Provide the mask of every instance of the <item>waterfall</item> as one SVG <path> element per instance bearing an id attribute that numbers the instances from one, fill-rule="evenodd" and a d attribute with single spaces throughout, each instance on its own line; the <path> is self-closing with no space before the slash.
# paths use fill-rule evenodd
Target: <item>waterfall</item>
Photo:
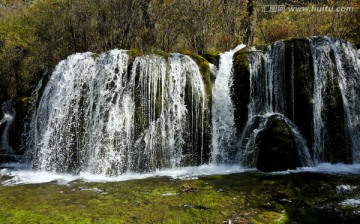
<path id="1" fill-rule="evenodd" d="M 237 159 L 244 166 L 253 167 L 257 166 L 259 154 L 259 145 L 268 140 L 261 138 L 267 135 L 261 133 L 283 134 L 294 140 L 302 166 L 310 166 L 324 162 L 337 163 L 360 163 L 360 157 L 360 63 L 357 50 L 348 42 L 327 37 L 313 37 L 308 39 L 293 41 L 279 41 L 267 47 L 263 52 L 255 49 L 248 51 L 250 73 L 249 84 L 250 97 L 248 107 L 248 119 L 240 138 Z M 278 125 L 270 132 L 273 121 Z"/>
<path id="2" fill-rule="evenodd" d="M 16 115 L 15 111 L 12 106 L 12 100 L 8 100 L 2 104 L 2 109 L 3 117 L 1 121 L 0 119 L 0 126 L 2 130 L 2 133 L 0 141 L 0 150 L 1 154 L 13 154 L 13 150 L 11 146 L 9 144 L 9 129 L 13 122 Z"/>
<path id="3" fill-rule="evenodd" d="M 178 167 L 187 164 L 202 164 L 204 159 L 203 152 L 205 148 L 203 144 L 204 138 L 204 128 L 205 104 L 207 100 L 205 96 L 204 86 L 197 65 L 187 56 L 175 54 L 166 61 L 163 57 L 152 55 L 137 58 L 134 63 L 134 76 L 138 77 L 137 85 L 135 89 L 136 100 L 136 113 L 140 119 L 137 128 L 143 131 L 136 136 L 135 146 L 136 148 L 144 146 L 143 152 L 137 155 L 133 155 L 131 159 L 136 163 L 136 167 L 143 166 L 143 169 L 148 169 L 152 167 Z"/>
<path id="4" fill-rule="evenodd" d="M 266 159 L 287 165 L 274 168 L 279 170 L 314 165 L 325 162 L 336 163 L 360 163 L 360 61 L 357 50 L 347 42 L 326 37 L 313 37 L 308 39 L 278 41 L 263 50 L 254 48 L 238 52 L 246 46 L 242 45 L 220 55 L 219 67 L 210 64 L 211 74 L 213 79 L 212 96 L 208 96 L 208 87 L 198 65 L 188 56 L 179 54 L 139 56 L 132 60 L 127 50 L 114 50 L 98 55 L 87 52 L 72 55 L 58 64 L 45 87 L 38 86 L 32 98 L 36 99 L 40 91 L 42 97 L 34 101 L 34 110 L 27 131 L 27 155 L 35 170 L 78 173 L 85 172 L 110 176 L 114 176 L 127 172 L 148 172 L 160 169 L 202 165 L 210 161 L 210 165 L 240 165 L 266 171 L 271 166 L 259 168 Z M 15 114 L 4 111 L 5 116 L 0 123 L 7 131 Z M 8 136 L 2 135 L 1 147 L 11 149 L 7 143 Z M 246 70 L 235 66 L 245 66 Z"/>
<path id="5" fill-rule="evenodd" d="M 285 114 L 286 110 L 286 99 L 284 95 L 284 68 L 285 46 L 284 42 L 276 42 L 276 43 L 268 47 L 265 54 L 255 51 L 251 54 L 249 59 L 250 65 L 250 93 L 249 116 L 249 120 L 258 115 L 264 114 L 275 113 L 275 112 Z"/>
<path id="6" fill-rule="evenodd" d="M 224 53 L 220 55 L 220 60 L 219 67 L 213 87 L 212 92 L 213 101 L 212 108 L 212 126 L 213 130 L 212 143 L 212 161 L 215 163 L 229 163 L 231 159 L 228 152 L 234 151 L 236 147 L 236 132 L 234 118 L 234 108 L 233 104 L 231 100 L 230 91 L 232 85 L 231 81 L 233 62 L 233 56 L 236 52 L 245 47 L 245 45 L 239 45 L 234 49 Z"/>
<path id="7" fill-rule="evenodd" d="M 288 107 L 293 107 L 292 102 L 287 102 L 286 93 L 285 70 L 285 43 L 280 41 L 268 46 L 264 52 L 253 49 L 249 52 L 250 80 L 250 100 L 248 106 L 248 119 L 239 141 L 238 146 L 239 150 L 237 156 L 237 161 L 244 166 L 249 167 L 255 167 L 258 161 L 259 151 L 257 145 L 259 141 L 259 134 L 269 127 L 269 126 L 274 119 L 281 121 L 286 128 L 285 132 L 290 132 L 290 136 L 293 140 L 302 166 L 308 166 L 313 164 L 306 141 L 292 120 L 286 117 L 288 111 Z M 291 78 L 293 84 L 294 75 L 292 70 Z"/>
<path id="8" fill-rule="evenodd" d="M 29 133 L 34 141 L 31 151 L 33 155 L 32 162 L 34 168 L 40 170 L 64 172 L 87 172 L 106 175 L 116 175 L 129 171 L 143 172 L 160 168 L 167 168 L 201 164 L 206 160 L 205 156 L 207 148 L 204 144 L 204 130 L 206 126 L 204 118 L 209 111 L 206 107 L 208 100 L 205 92 L 201 74 L 197 65 L 190 57 L 177 54 L 166 57 L 152 55 L 138 56 L 129 68 L 129 53 L 124 50 L 113 50 L 96 57 L 91 53 L 76 54 L 59 63 L 46 86 L 32 120 L 33 125 Z"/>
<path id="9" fill-rule="evenodd" d="M 345 132 L 345 135 L 338 137 L 335 135 L 337 143 L 341 145 L 342 141 L 346 142 L 339 147 L 338 154 L 351 155 L 341 160 L 346 162 L 355 163 L 360 163 L 360 120 L 359 116 L 360 110 L 360 60 L 357 56 L 357 52 L 351 44 L 341 40 L 337 40 L 327 37 L 321 38 L 315 37 L 308 40 L 310 41 L 315 72 L 314 91 L 314 147 L 315 159 L 317 163 L 326 161 L 337 162 L 333 155 L 328 155 L 334 153 L 332 150 L 329 154 L 329 142 L 334 139 L 334 132 L 339 133 Z M 340 121 L 334 122 L 329 113 L 335 114 Z M 341 122 L 341 125 L 333 126 L 336 122 Z M 342 105 L 333 105 L 340 102 Z"/>

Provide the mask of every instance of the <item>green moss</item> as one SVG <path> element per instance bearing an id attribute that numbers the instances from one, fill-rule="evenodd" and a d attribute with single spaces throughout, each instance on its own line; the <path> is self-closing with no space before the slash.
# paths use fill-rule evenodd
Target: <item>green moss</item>
<path id="1" fill-rule="evenodd" d="M 198 124 L 198 127 L 204 126 L 202 136 L 197 138 L 198 140 L 203 139 L 203 143 L 199 141 L 194 144 L 198 145 L 196 146 L 203 145 L 203 147 L 194 147 L 190 146 L 189 148 L 192 148 L 192 151 L 188 153 L 193 160 L 195 159 L 197 163 L 191 162 L 188 164 L 194 164 L 200 165 L 209 162 L 210 156 L 210 149 L 211 141 L 210 143 L 212 129 L 211 122 L 212 95 L 212 90 L 211 75 L 209 63 L 206 59 L 199 55 L 195 54 L 187 54 L 194 60 L 198 66 L 201 74 L 204 86 L 204 90 L 207 97 L 205 107 L 205 113 L 203 119 L 199 119 L 199 121 L 203 120 L 205 124 Z M 192 105 L 190 96 L 188 96 L 187 106 L 191 107 Z M 190 93 L 191 90 L 187 84 L 187 88 L 186 92 Z M 191 142 L 194 140 L 190 139 L 186 142 Z"/>
<path id="2" fill-rule="evenodd" d="M 20 99 L 21 103 L 21 108 L 25 111 L 28 107 L 30 101 L 32 100 L 31 97 L 23 97 Z"/>
<path id="3" fill-rule="evenodd" d="M 248 48 L 243 48 L 235 53 L 233 57 L 233 64 L 234 70 L 235 70 L 240 73 L 249 73 L 249 68 L 250 70 L 249 63 L 247 49 Z"/>
<path id="4" fill-rule="evenodd" d="M 129 65 L 133 63 L 137 56 L 138 57 L 140 56 L 143 55 L 143 53 L 137 49 L 135 48 L 130 48 L 129 53 L 129 61 L 128 63 Z"/>
<path id="5" fill-rule="evenodd" d="M 217 67 L 219 66 L 220 58 L 220 52 L 210 52 L 203 55 L 203 56 L 208 62 L 213 64 L 217 66 Z"/>
<path id="6" fill-rule="evenodd" d="M 199 55 L 195 54 L 190 54 L 187 56 L 190 56 L 197 64 L 200 70 L 201 76 L 202 74 L 202 78 L 205 88 L 205 92 L 211 101 L 211 95 L 212 91 L 211 84 L 211 74 L 209 62 L 206 59 Z"/>
<path id="7" fill-rule="evenodd" d="M 251 219 L 251 222 L 255 224 L 271 223 L 278 224 L 283 224 L 289 222 L 287 214 L 284 212 L 280 212 L 268 211 L 260 214 L 256 217 Z"/>
<path id="8" fill-rule="evenodd" d="M 108 183 L 88 183 L 81 181 L 75 181 L 66 185 L 59 185 L 52 183 L 15 186 L 0 186 L 0 202 L 2 206 L 0 212 L 0 223 L 7 223 L 222 223 L 229 220 L 233 223 L 315 223 L 321 222 L 332 223 L 353 223 L 360 218 L 356 214 L 356 209 L 338 207 L 338 203 L 346 197 L 356 198 L 357 191 L 350 192 L 346 195 L 336 194 L 336 186 L 343 184 L 360 187 L 360 178 L 351 176 L 340 176 L 312 173 L 304 173 L 285 175 L 266 175 L 258 173 L 239 173 L 241 174 L 220 175 L 204 177 L 194 180 L 176 180 L 163 177 Z M 331 210 L 332 205 L 336 205 L 336 211 Z"/>
<path id="9" fill-rule="evenodd" d="M 248 115 L 248 106 L 250 98 L 250 70 L 248 56 L 248 52 L 246 48 L 244 48 L 234 54 L 233 59 L 233 73 L 231 91 L 231 98 L 235 108 L 235 115 L 234 113 L 236 129 L 239 134 L 242 132 L 245 125 L 247 121 Z"/>

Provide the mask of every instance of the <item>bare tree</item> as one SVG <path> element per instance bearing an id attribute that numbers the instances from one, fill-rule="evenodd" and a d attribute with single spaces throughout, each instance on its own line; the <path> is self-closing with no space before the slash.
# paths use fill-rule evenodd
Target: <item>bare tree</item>
<path id="1" fill-rule="evenodd" d="M 247 13 L 245 21 L 245 25 L 244 30 L 245 30 L 244 43 L 248 46 L 250 46 L 254 44 L 254 40 L 255 36 L 257 19 L 257 0 L 248 0 L 247 3 L 247 8 L 246 13 Z"/>

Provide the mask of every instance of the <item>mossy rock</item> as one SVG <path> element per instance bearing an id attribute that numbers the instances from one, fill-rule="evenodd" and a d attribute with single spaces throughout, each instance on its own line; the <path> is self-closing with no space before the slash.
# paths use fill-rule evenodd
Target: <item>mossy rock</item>
<path id="1" fill-rule="evenodd" d="M 207 95 L 210 101 L 211 101 L 212 88 L 211 81 L 211 74 L 209 62 L 203 57 L 199 55 L 195 54 L 190 54 L 187 56 L 190 56 L 197 64 L 200 70 L 200 72 L 202 76 L 203 83 L 205 88 L 205 92 Z"/>
<path id="2" fill-rule="evenodd" d="M 268 119 L 266 128 L 261 131 L 256 138 L 254 147 L 257 147 L 258 155 L 257 168 L 262 171 L 268 172 L 284 170 L 292 169 L 296 169 L 297 167 L 301 167 L 301 162 L 299 157 L 297 145 L 295 141 L 291 130 L 287 123 L 282 118 L 277 115 L 274 115 Z"/>
<path id="3" fill-rule="evenodd" d="M 31 102 L 31 97 L 21 97 L 20 100 L 21 104 L 20 105 L 21 110 L 25 112 L 26 111 L 27 111 L 29 104 L 30 100 Z"/>
<path id="4" fill-rule="evenodd" d="M 324 161 L 335 163 L 352 163 L 352 148 L 350 142 L 351 141 L 347 136 L 347 132 L 345 124 L 345 117 L 344 104 L 340 87 L 338 80 L 339 75 L 337 70 L 329 71 L 329 76 L 326 77 L 326 83 L 324 87 L 323 98 L 323 103 L 322 116 L 324 123 L 324 151 L 322 155 L 320 155 Z M 335 62 L 335 58 L 331 59 Z"/>
<path id="5" fill-rule="evenodd" d="M 201 56 L 196 54 L 188 54 L 189 57 L 195 61 L 199 68 L 202 79 L 207 100 L 205 107 L 205 113 L 203 118 L 204 122 L 204 133 L 202 134 L 203 138 L 203 148 L 192 149 L 193 151 L 189 153 L 185 153 L 192 155 L 189 159 L 190 163 L 188 164 L 195 164 L 200 165 L 209 162 L 210 155 L 211 135 L 212 130 L 211 123 L 211 119 L 212 97 L 212 92 L 211 75 L 209 62 Z M 188 85 L 186 92 L 189 93 L 191 90 Z M 187 96 L 188 100 L 186 101 L 191 102 L 191 99 Z M 196 145 L 201 145 L 200 142 L 197 142 Z M 195 138 L 199 140 L 202 138 Z M 189 106 L 192 103 L 188 103 Z M 188 141 L 193 141 L 192 139 Z M 203 155 L 203 157 L 200 156 Z"/>
<path id="6" fill-rule="evenodd" d="M 212 53 L 207 53 L 202 56 L 208 61 L 208 62 L 213 64 L 218 67 L 219 66 L 220 58 L 220 53 L 216 52 L 214 53 L 210 52 Z"/>
<path id="7" fill-rule="evenodd" d="M 22 137 L 24 130 L 24 125 L 26 121 L 26 119 L 29 114 L 29 105 L 32 99 L 31 97 L 27 96 L 20 96 L 22 97 L 15 98 L 13 102 L 13 106 L 16 112 L 16 114 L 14 122 L 12 125 L 10 130 L 9 141 L 10 146 L 12 147 L 16 154 L 22 154 L 23 152 L 21 147 L 23 136 Z"/>
<path id="8" fill-rule="evenodd" d="M 128 64 L 130 65 L 135 61 L 136 57 L 138 57 L 144 54 L 139 50 L 135 48 L 130 48 L 129 53 L 129 59 Z M 130 68 L 129 72 L 131 70 Z"/>
<path id="9" fill-rule="evenodd" d="M 286 100 L 288 103 L 288 108 L 286 116 L 292 120 L 298 127 L 302 134 L 309 143 L 313 142 L 313 135 L 312 131 L 313 125 L 313 96 L 314 74 L 313 62 L 309 39 L 291 39 L 285 41 L 285 68 L 286 96 Z M 309 150 L 312 150 L 311 145 Z"/>
<path id="10" fill-rule="evenodd" d="M 235 124 L 239 135 L 242 132 L 246 124 L 248 117 L 248 106 L 250 99 L 250 69 L 249 65 L 248 52 L 246 48 L 244 48 L 234 54 L 233 59 L 233 71 L 231 91 L 231 98 L 234 105 L 234 110 L 235 108 L 234 114 Z"/>

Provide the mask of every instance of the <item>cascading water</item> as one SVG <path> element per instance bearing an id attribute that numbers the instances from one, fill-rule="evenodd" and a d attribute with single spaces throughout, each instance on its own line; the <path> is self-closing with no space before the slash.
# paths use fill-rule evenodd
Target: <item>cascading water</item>
<path id="1" fill-rule="evenodd" d="M 241 133 L 237 159 L 243 166 L 258 167 L 260 150 L 264 150 L 265 154 L 270 152 L 266 151 L 271 146 L 275 152 L 283 144 L 295 145 L 302 166 L 312 166 L 323 162 L 340 163 L 359 163 L 360 147 L 360 121 L 359 117 L 360 111 L 360 61 L 357 55 L 357 50 L 349 43 L 342 40 L 338 40 L 327 37 L 312 37 L 314 38 L 292 41 L 279 41 L 269 46 L 264 52 L 255 49 L 248 51 L 249 67 L 249 90 L 248 117 L 247 122 Z M 294 139 L 293 143 L 286 141 L 280 142 L 275 147 L 268 136 Z M 290 149 L 283 152 L 290 153 Z M 276 139 L 271 140 L 276 143 Z"/>
<path id="2" fill-rule="evenodd" d="M 204 159 L 204 122 L 204 118 L 206 111 L 206 99 L 203 83 L 197 65 L 189 57 L 176 54 L 166 60 L 159 56 L 146 56 L 137 58 L 134 63 L 134 76 L 138 77 L 138 83 L 135 88 L 136 102 L 136 111 L 135 113 L 140 120 L 138 120 L 136 137 L 135 148 L 143 148 L 144 151 L 132 158 L 136 163 L 136 167 L 143 166 L 143 169 L 148 169 L 154 167 L 178 167 L 187 164 L 202 164 Z"/>
<path id="3" fill-rule="evenodd" d="M 288 110 L 287 106 L 292 106 L 287 102 L 285 90 L 285 46 L 284 42 L 277 42 L 268 47 L 264 53 L 254 49 L 249 53 L 250 78 L 250 99 L 248 107 L 248 119 L 239 141 L 239 149 L 237 159 L 243 166 L 251 167 L 255 167 L 257 164 L 259 153 L 257 145 L 259 133 L 265 130 L 272 121 L 274 119 L 280 120 L 288 130 L 296 146 L 300 160 L 302 166 L 306 166 L 313 165 L 309 150 L 305 140 L 296 126 L 292 121 L 285 116 Z"/>
<path id="4" fill-rule="evenodd" d="M 321 38 L 316 37 L 309 39 L 311 46 L 315 72 L 314 83 L 314 156 L 316 163 L 327 161 L 336 162 L 360 163 L 360 120 L 359 116 L 360 112 L 360 60 L 357 56 L 357 52 L 350 43 L 341 40 L 337 40 L 327 37 Z M 329 151 L 330 149 L 336 147 L 334 143 L 341 144 L 337 152 Z M 345 135 L 338 136 L 344 131 Z M 342 161 L 337 161 L 338 158 L 342 158 Z"/>
<path id="5" fill-rule="evenodd" d="M 276 42 L 276 43 L 268 47 L 265 54 L 255 51 L 250 56 L 250 94 L 249 115 L 249 119 L 257 115 L 272 113 L 276 113 L 274 112 L 285 114 L 286 106 L 286 97 L 282 94 L 284 91 L 284 67 L 285 45 L 283 42 Z"/>
<path id="6" fill-rule="evenodd" d="M 90 53 L 76 54 L 61 62 L 57 67 L 43 92 L 30 124 L 28 153 L 34 168 L 38 170 L 79 173 L 84 172 L 112 176 L 128 172 L 146 172 L 158 169 L 200 165 L 209 162 L 207 129 L 212 125 L 210 166 L 237 165 L 259 168 L 260 160 L 267 156 L 270 148 L 278 151 L 277 142 L 289 156 L 280 158 L 278 163 L 286 163 L 286 157 L 298 159 L 290 166 L 281 167 L 277 170 L 313 165 L 324 162 L 359 162 L 360 157 L 359 90 L 359 59 L 356 51 L 346 42 L 325 37 L 291 41 L 279 41 L 268 47 L 264 51 L 252 49 L 245 52 L 249 63 L 249 74 L 241 78 L 249 88 L 239 90 L 239 80 L 234 81 L 236 69 L 233 64 L 234 54 L 245 46 L 241 45 L 231 51 L 221 54 L 219 68 L 211 67 L 215 79 L 212 90 L 212 119 L 210 124 L 209 98 L 206 94 L 203 78 L 196 63 L 188 56 L 176 54 L 166 57 L 151 55 L 137 57 L 131 64 L 127 50 L 113 50 L 96 57 Z M 239 105 L 247 105 L 243 123 L 238 125 L 236 110 Z M 340 142 L 332 151 L 328 148 L 336 141 Z M 245 100 L 245 103 L 236 104 L 236 100 Z M 242 99 L 242 91 L 248 91 Z M 234 98 L 233 91 L 240 93 Z"/>
<path id="7" fill-rule="evenodd" d="M 234 118 L 234 107 L 230 97 L 231 81 L 233 62 L 233 56 L 236 52 L 245 47 L 245 45 L 239 45 L 234 49 L 230 51 L 224 53 L 220 55 L 219 69 L 216 76 L 215 82 L 213 86 L 212 93 L 213 100 L 212 113 L 212 126 L 213 130 L 212 141 L 212 159 L 213 163 L 227 163 L 231 162 L 231 158 L 229 158 L 229 152 L 236 150 L 236 145 L 237 139 Z"/>
<path id="8" fill-rule="evenodd" d="M 128 71 L 129 56 L 126 50 L 113 50 L 96 57 L 90 53 L 76 54 L 61 62 L 55 70 L 43 93 L 32 122 L 33 129 L 30 133 L 35 141 L 31 150 L 34 155 L 32 162 L 34 168 L 41 170 L 65 172 L 75 172 L 88 171 L 95 174 L 116 175 L 128 171 L 144 172 L 158 168 L 198 165 L 205 161 L 206 147 L 204 143 L 205 114 L 209 112 L 206 107 L 208 99 L 205 94 L 203 81 L 198 66 L 188 56 L 180 55 L 173 55 L 167 58 L 151 55 L 137 57 L 133 63 L 131 71 Z"/>
<path id="9" fill-rule="evenodd" d="M 0 141 L 0 153 L 3 154 L 13 154 L 13 150 L 11 146 L 9 144 L 9 129 L 13 122 L 16 115 L 15 111 L 12 106 L 12 100 L 8 100 L 2 104 L 2 109 L 3 117 L 1 121 L 0 119 L 0 126 L 2 130 L 2 133 Z"/>

